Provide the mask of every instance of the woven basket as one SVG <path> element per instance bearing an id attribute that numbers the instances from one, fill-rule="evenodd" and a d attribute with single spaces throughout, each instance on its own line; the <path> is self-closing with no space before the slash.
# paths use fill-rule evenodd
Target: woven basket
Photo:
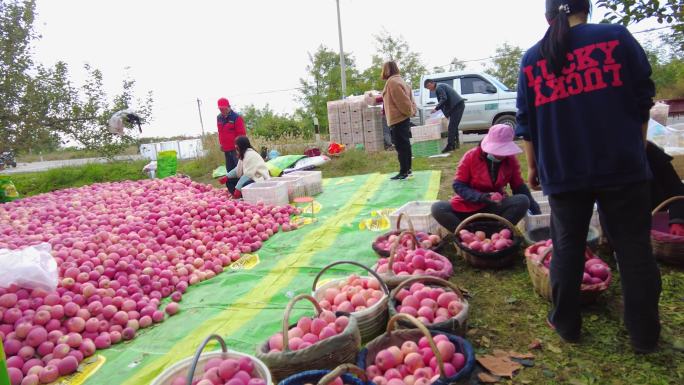
<path id="1" fill-rule="evenodd" d="M 550 247 L 540 256 L 535 256 L 538 247 L 545 246 L 546 242 L 539 242 L 525 249 L 526 264 L 534 289 L 538 294 L 549 301 L 552 301 L 552 292 L 549 269 L 544 266 L 543 262 L 548 256 L 549 258 L 554 247 Z M 580 302 L 585 305 L 594 303 L 598 299 L 599 295 L 608 289 L 612 280 L 612 271 L 605 282 L 591 285 L 582 284 L 580 291 Z M 585 260 L 598 257 L 587 247 L 585 254 Z"/>
<path id="2" fill-rule="evenodd" d="M 295 351 L 291 351 L 288 346 L 289 317 L 294 305 L 301 300 L 307 300 L 312 303 L 318 316 L 322 311 L 317 301 L 309 295 L 299 295 L 291 300 L 284 313 L 282 327 L 284 352 L 269 352 L 268 341 L 258 347 L 256 355 L 269 368 L 274 381 L 279 381 L 296 373 L 318 369 L 333 369 L 344 363 L 353 363 L 361 345 L 361 339 L 356 317 L 349 317 L 349 323 L 347 327 L 342 333 L 323 340 L 307 348 Z"/>
<path id="3" fill-rule="evenodd" d="M 519 229 L 506 219 L 493 214 L 480 213 L 471 216 L 461 222 L 455 231 L 456 237 L 455 244 L 459 254 L 472 266 L 478 268 L 503 268 L 511 266 L 517 260 L 521 257 L 524 238 Z M 464 229 L 468 230 L 472 232 L 479 231 L 484 231 L 488 239 L 493 234 L 500 231 L 505 228 L 509 229 L 513 235 L 513 245 L 503 250 L 493 253 L 486 253 L 474 251 L 461 242 L 459 232 Z"/>
<path id="4" fill-rule="evenodd" d="M 203 342 L 194 355 L 178 362 L 167 368 L 150 383 L 152 385 L 171 385 L 176 377 L 182 376 L 187 378 L 186 384 L 190 385 L 193 381 L 197 370 L 203 372 L 204 367 L 208 361 L 214 358 L 227 359 L 231 358 L 236 359 L 247 357 L 253 361 L 256 373 L 258 373 L 259 377 L 264 379 L 267 385 L 273 384 L 269 370 L 263 362 L 252 356 L 234 351 L 228 350 L 224 341 L 219 335 L 211 335 Z M 204 348 L 213 338 L 221 345 L 221 351 L 215 351 L 207 353 L 203 353 Z"/>
<path id="5" fill-rule="evenodd" d="M 659 260 L 667 264 L 678 266 L 684 266 L 684 236 L 670 234 L 668 230 L 668 221 L 669 217 L 667 212 L 659 212 L 671 204 L 676 201 L 684 200 L 684 196 L 677 196 L 667 200 L 653 210 L 653 227 L 651 231 L 651 240 L 654 256 Z"/>
<path id="6" fill-rule="evenodd" d="M 396 253 L 399 248 L 399 240 L 406 234 L 410 234 L 414 239 L 414 245 L 413 250 L 416 250 L 417 240 L 413 234 L 409 232 L 402 232 L 393 245 L 388 262 L 388 273 L 379 273 L 379 274 L 390 289 L 394 288 L 403 282 L 414 277 L 413 275 L 396 275 L 393 271 L 393 264 Z M 440 271 L 429 275 L 447 279 L 453 274 L 453 266 L 448 259 L 440 254 L 435 253 L 444 264 L 444 268 Z M 374 265 L 373 270 L 377 271 L 377 265 Z"/>
<path id="7" fill-rule="evenodd" d="M 373 250 L 380 256 L 385 258 L 389 257 L 391 250 L 387 250 L 379 246 L 380 243 L 387 240 L 390 237 L 394 235 L 399 236 L 402 232 L 402 230 L 394 230 L 396 231 L 391 231 L 376 238 L 372 245 Z M 413 222 L 408 214 L 401 212 L 398 217 L 396 229 L 401 229 L 401 225 L 402 219 L 406 219 L 408 226 L 408 230 L 406 231 L 413 233 L 419 241 L 423 241 L 420 239 L 418 239 L 417 233 L 414 228 Z M 430 248 L 430 250 L 434 251 L 438 251 L 443 247 L 445 243 L 444 238 L 440 243 Z M 426 233 L 429 235 L 431 233 Z"/>
<path id="8" fill-rule="evenodd" d="M 437 360 L 440 377 L 430 385 L 449 385 L 468 378 L 475 366 L 475 358 L 473 349 L 469 342 L 463 338 L 439 331 L 435 330 L 429 330 L 416 319 L 410 315 L 402 314 L 397 314 L 391 318 L 388 323 L 386 332 L 369 343 L 366 346 L 359 354 L 356 365 L 365 370 L 369 366 L 374 364 L 377 353 L 392 346 L 400 347 L 405 341 L 412 341 L 416 343 L 423 337 L 427 337 L 430 346 Z M 456 352 L 459 352 L 465 356 L 466 362 L 463 368 L 454 376 L 450 377 L 446 377 L 444 373 L 444 363 L 441 355 L 436 346 L 432 337 L 439 334 L 444 335 L 456 346 Z M 403 329 L 395 330 L 400 321 L 413 324 L 417 328 L 411 329 Z"/>
<path id="9" fill-rule="evenodd" d="M 405 281 L 394 289 L 390 294 L 389 313 L 391 318 L 398 313 L 397 308 L 398 303 L 395 297 L 401 289 L 410 287 L 414 283 L 423 283 L 428 285 L 441 287 L 449 289 L 455 293 L 463 304 L 463 310 L 457 316 L 452 318 L 445 322 L 425 325 L 428 329 L 441 331 L 452 334 L 458 335 L 464 337 L 467 330 L 467 323 L 469 312 L 469 305 L 465 297 L 459 288 L 451 282 L 438 278 L 427 276 L 417 277 Z M 407 323 L 403 321 L 399 321 L 399 325 L 403 328 L 416 328 L 413 324 Z"/>
<path id="10" fill-rule="evenodd" d="M 364 370 L 352 364 L 343 364 L 332 370 L 313 370 L 300 373 L 290 376 L 282 381 L 277 385 L 304 385 L 308 384 L 329 385 L 335 378 L 340 377 L 345 385 L 375 385 L 373 382 L 369 381 Z"/>
<path id="11" fill-rule="evenodd" d="M 546 240 L 551 239 L 551 227 L 541 227 L 525 232 L 524 236 L 526 241 L 528 245 L 532 245 L 538 242 Z M 587 237 L 587 246 L 591 248 L 594 251 L 598 250 L 600 243 L 600 231 L 593 226 L 589 226 Z"/>
<path id="12" fill-rule="evenodd" d="M 337 279 L 327 283 L 318 288 L 317 287 L 318 282 L 323 273 L 335 266 L 343 264 L 348 264 L 356 266 L 368 271 L 369 274 L 380 282 L 381 288 L 385 294 L 379 301 L 372 306 L 366 309 L 352 313 L 351 314 L 356 318 L 361 336 L 362 342 L 367 342 L 381 334 L 386 325 L 388 317 L 389 288 L 378 274 L 367 267 L 357 262 L 351 261 L 337 261 L 323 268 L 317 275 L 314 280 L 312 288 L 312 295 L 319 301 L 326 289 L 331 288 L 337 288 L 340 282 L 346 280 L 345 278 Z"/>

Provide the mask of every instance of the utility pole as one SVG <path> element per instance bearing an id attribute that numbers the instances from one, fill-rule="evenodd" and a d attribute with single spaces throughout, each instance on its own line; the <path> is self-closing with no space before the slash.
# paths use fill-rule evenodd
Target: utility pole
<path id="1" fill-rule="evenodd" d="M 202 134 L 202 138 L 204 138 L 205 135 L 204 130 L 202 115 L 201 110 L 201 101 L 198 97 L 197 99 L 197 103 L 199 116 L 201 127 Z"/>
<path id="2" fill-rule="evenodd" d="M 344 99 L 346 95 L 346 66 L 344 54 L 343 44 L 342 31 L 340 11 L 340 0 L 336 0 L 337 6 L 338 29 L 340 48 L 340 62 L 341 72 L 342 94 L 342 98 Z"/>

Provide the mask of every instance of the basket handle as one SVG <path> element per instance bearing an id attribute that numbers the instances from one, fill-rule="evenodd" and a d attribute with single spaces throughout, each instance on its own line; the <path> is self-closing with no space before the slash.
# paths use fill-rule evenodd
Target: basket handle
<path id="1" fill-rule="evenodd" d="M 652 215 L 653 216 L 654 216 L 660 211 L 663 209 L 676 201 L 683 200 L 684 202 L 684 196 L 675 196 L 666 200 L 653 210 Z"/>
<path id="2" fill-rule="evenodd" d="M 506 219 L 500 216 L 494 214 L 484 213 L 480 213 L 471 216 L 462 221 L 458 226 L 454 232 L 458 236 L 460 231 L 467 225 L 477 220 L 482 219 L 490 219 L 495 220 L 502 223 L 506 226 L 517 236 L 521 237 L 523 235 L 518 228 Z"/>
<path id="3" fill-rule="evenodd" d="M 203 351 L 207 344 L 213 339 L 217 341 L 220 345 L 223 353 L 227 353 L 227 347 L 225 342 L 219 335 L 213 334 L 206 338 L 197 350 L 193 358 L 186 380 L 186 384 L 189 385 L 193 382 L 195 372 L 198 362 Z"/>
<path id="4" fill-rule="evenodd" d="M 365 382 L 368 382 L 368 378 L 366 372 L 362 369 L 355 365 L 351 364 L 343 364 L 334 369 L 324 376 L 319 380 L 317 385 L 327 385 L 331 383 L 334 379 L 344 374 L 349 373 L 353 374 Z"/>
<path id="5" fill-rule="evenodd" d="M 404 231 L 396 238 L 391 248 L 390 255 L 388 262 L 388 273 L 393 275 L 392 270 L 393 264 L 396 253 L 400 245 L 401 240 L 406 233 L 412 237 L 414 242 L 413 246 L 413 250 L 416 250 L 417 248 L 418 241 L 414 233 L 408 231 Z"/>
<path id="6" fill-rule="evenodd" d="M 305 294 L 301 294 L 293 298 L 288 304 L 285 310 L 283 320 L 282 326 L 283 342 L 283 347 L 284 351 L 289 351 L 289 339 L 288 335 L 289 323 L 290 314 L 293 308 L 296 303 L 303 300 L 307 300 L 312 303 L 316 311 L 317 317 L 323 311 L 320 306 L 316 299 L 310 295 Z"/>
<path id="7" fill-rule="evenodd" d="M 429 276 L 420 276 L 411 278 L 399 284 L 392 292 L 399 292 L 402 288 L 407 287 L 412 284 L 418 282 L 423 282 L 435 284 L 449 289 L 456 293 L 461 300 L 465 300 L 464 295 L 460 288 L 450 282 L 440 278 Z"/>
<path id="8" fill-rule="evenodd" d="M 362 268 L 368 272 L 376 279 L 380 282 L 383 292 L 387 295 L 389 295 L 389 289 L 386 284 L 382 279 L 376 272 L 364 265 L 354 261 L 339 261 L 332 263 L 322 269 L 316 276 L 313 283 L 312 288 L 312 292 L 316 292 L 318 282 L 324 272 L 335 266 L 343 264 L 350 264 Z"/>
<path id="9" fill-rule="evenodd" d="M 443 359 L 434 341 L 430 332 L 419 320 L 414 317 L 407 314 L 399 313 L 392 317 L 389 321 L 387 327 L 387 334 L 391 334 L 392 330 L 395 328 L 399 321 L 404 321 L 412 324 L 418 328 L 423 334 L 427 339 L 431 349 L 437 359 L 438 366 L 440 371 L 440 378 L 446 378 Z"/>
<path id="10" fill-rule="evenodd" d="M 415 229 L 411 219 L 406 213 L 402 212 L 403 213 L 400 213 L 397 219 L 397 223 L 396 228 L 397 226 L 397 231 L 401 232 L 401 225 L 400 227 L 403 218 L 406 218 L 407 223 L 409 228 L 408 231 L 415 234 Z"/>

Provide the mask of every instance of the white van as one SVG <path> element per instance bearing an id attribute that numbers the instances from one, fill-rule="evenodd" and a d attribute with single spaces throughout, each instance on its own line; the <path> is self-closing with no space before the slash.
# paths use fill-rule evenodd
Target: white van
<path id="1" fill-rule="evenodd" d="M 444 83 L 451 86 L 466 99 L 464 115 L 458 129 L 464 132 L 486 132 L 493 124 L 507 124 L 516 127 L 516 105 L 517 91 L 509 89 L 497 79 L 487 73 L 479 72 L 458 71 L 425 75 L 421 78 L 419 95 L 416 101 L 418 105 L 420 121 L 421 125 L 430 115 L 432 110 L 438 103 L 435 93 L 430 91 L 423 87 L 425 79 L 433 79 L 438 83 Z"/>

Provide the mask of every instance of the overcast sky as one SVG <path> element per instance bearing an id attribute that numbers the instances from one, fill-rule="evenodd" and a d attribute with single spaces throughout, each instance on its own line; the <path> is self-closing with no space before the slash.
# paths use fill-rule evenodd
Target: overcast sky
<path id="1" fill-rule="evenodd" d="M 80 83 L 83 79 L 82 64 L 88 63 L 102 70 L 109 93 L 118 92 L 125 71 L 138 82 L 138 94 L 151 89 L 154 94 L 154 121 L 144 128 L 144 136 L 199 135 L 200 129 L 196 99 L 201 98 L 205 130 L 215 131 L 216 100 L 225 95 L 237 110 L 248 104 L 269 105 L 277 112 L 291 112 L 297 107 L 296 90 L 263 93 L 298 87 L 300 78 L 305 76 L 309 52 L 314 52 L 320 44 L 339 51 L 335 0 L 216 0 L 173 1 L 141 0 L 38 0 L 38 29 L 42 36 L 35 49 L 38 61 L 50 65 L 59 60 L 69 63 L 75 80 Z M 340 0 L 345 51 L 353 54 L 360 69 L 367 67 L 375 50 L 372 36 L 385 29 L 393 35 L 402 35 L 427 66 L 446 65 L 455 57 L 464 60 L 485 58 L 492 55 L 496 47 L 505 42 L 527 48 L 541 38 L 547 26 L 543 16 L 545 0 Z M 481 69 L 481 62 L 471 62 L 469 68 Z"/>

